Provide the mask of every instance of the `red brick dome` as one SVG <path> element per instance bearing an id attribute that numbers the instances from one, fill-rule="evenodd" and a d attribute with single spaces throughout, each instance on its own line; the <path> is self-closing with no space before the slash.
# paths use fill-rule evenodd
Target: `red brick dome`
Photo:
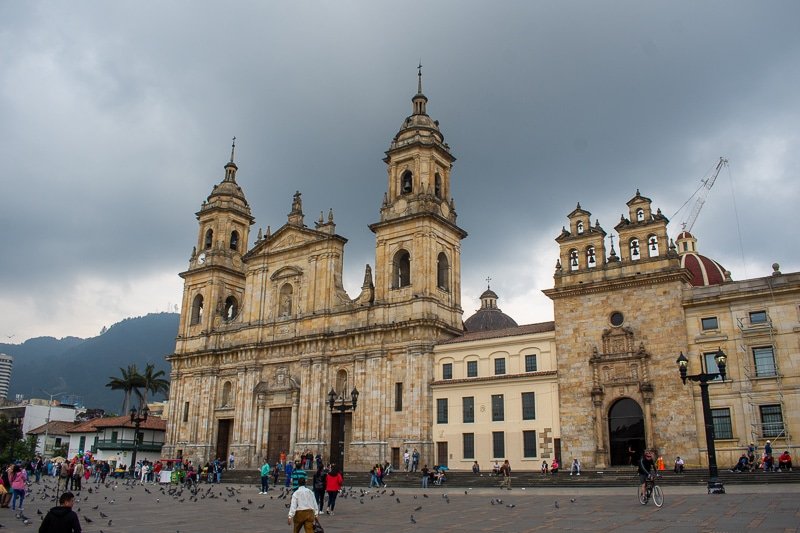
<path id="1" fill-rule="evenodd" d="M 687 269 L 692 275 L 691 285 L 696 286 L 703 286 L 718 285 L 724 283 L 726 279 L 726 271 L 724 267 L 717 262 L 705 256 L 695 253 L 689 253 L 681 254 L 680 258 L 682 267 Z"/>

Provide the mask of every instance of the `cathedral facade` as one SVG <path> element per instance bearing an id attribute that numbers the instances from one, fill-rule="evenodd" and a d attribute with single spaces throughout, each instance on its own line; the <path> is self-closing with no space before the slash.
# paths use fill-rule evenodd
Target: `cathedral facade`
<path id="1" fill-rule="evenodd" d="M 197 211 L 198 234 L 184 278 L 183 302 L 175 352 L 167 358 L 172 366 L 165 457 L 185 457 L 199 464 L 232 453 L 243 468 L 309 450 L 351 471 L 389 460 L 398 467 L 403 451 L 418 449 L 422 462 L 466 470 L 474 462 L 511 460 L 517 469 L 536 469 L 542 460 L 568 462 L 577 457 L 588 469 L 624 465 L 648 447 L 667 458 L 683 457 L 688 465 L 707 464 L 704 418 L 698 386 L 680 382 L 676 360 L 680 353 L 689 359 L 689 373 L 716 372 L 714 356 L 720 349 L 728 356 L 727 377 L 708 386 L 719 465 L 732 464 L 748 443 L 796 452 L 790 429 L 800 427 L 800 273 L 782 274 L 776 264 L 772 276 L 735 281 L 721 265 L 697 253 L 695 236 L 683 231 L 673 241 L 668 234 L 668 220 L 637 190 L 611 235 L 579 204 L 556 239 L 560 250 L 552 287 L 543 291 L 553 302 L 554 322 L 519 326 L 497 308 L 497 295 L 489 289 L 481 296 L 481 309 L 462 323 L 460 243 L 467 233 L 458 226 L 450 182 L 454 159 L 437 123 L 428 115 L 420 77 L 412 108 L 386 152 L 387 186 L 377 221 L 369 226 L 375 235 L 375 267 L 366 266 L 360 295 L 349 297 L 342 285 L 345 238 L 337 234 L 332 211 L 306 226 L 301 194 L 295 193 L 285 224 L 249 238 L 254 219 L 242 188 L 237 184 L 233 150 L 223 177 Z"/>
<path id="2" fill-rule="evenodd" d="M 223 178 L 197 212 L 198 232 L 188 269 L 180 274 L 184 281 L 183 303 L 175 353 L 167 358 L 171 365 L 170 411 L 164 455 L 202 462 L 233 453 L 242 466 L 259 464 L 265 457 L 274 462 L 281 453 L 310 450 L 350 469 L 362 469 L 390 457 L 397 449 L 416 448 L 427 457 L 432 452 L 430 383 L 433 379 L 433 346 L 461 332 L 460 242 L 467 234 L 458 227 L 450 183 L 454 159 L 436 122 L 427 113 L 420 75 L 417 94 L 412 97 L 412 114 L 406 118 L 386 153 L 387 185 L 378 220 L 370 226 L 377 242 L 374 270 L 367 264 L 361 294 L 351 298 L 343 289 L 342 274 L 345 239 L 336 233 L 333 212 L 306 226 L 300 192 L 295 194 L 286 223 L 275 231 L 259 232 L 252 247 L 247 248 L 254 219 L 244 193 L 237 183 L 233 150 Z M 337 407 L 329 408 L 329 395 Z"/>

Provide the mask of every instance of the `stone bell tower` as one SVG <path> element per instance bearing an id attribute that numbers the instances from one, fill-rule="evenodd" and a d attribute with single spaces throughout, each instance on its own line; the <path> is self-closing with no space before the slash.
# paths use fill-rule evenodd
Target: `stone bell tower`
<path id="1" fill-rule="evenodd" d="M 249 205 L 241 188 L 236 181 L 237 166 L 234 161 L 235 137 L 230 160 L 225 166 L 225 175 L 222 181 L 216 185 L 196 215 L 198 222 L 198 238 L 190 258 L 189 269 L 179 275 L 185 280 L 179 334 L 179 338 L 188 338 L 210 332 L 221 322 L 235 321 L 239 316 L 245 292 L 245 269 L 242 259 L 247 250 L 250 227 L 254 222 Z"/>
<path id="2" fill-rule="evenodd" d="M 392 141 L 384 161 L 387 165 L 388 184 L 380 212 L 380 221 L 369 226 L 376 236 L 375 302 L 379 304 L 413 303 L 414 314 L 424 313 L 426 317 L 440 321 L 449 326 L 460 330 L 462 322 L 460 261 L 461 241 L 468 234 L 457 226 L 455 206 L 451 193 L 451 168 L 455 160 L 437 122 L 427 114 L 426 107 L 428 99 L 422 92 L 421 65 L 418 74 L 418 90 L 412 99 L 412 114 L 406 118 Z"/>
<path id="3" fill-rule="evenodd" d="M 685 407 L 692 405 L 690 393 L 676 377 L 675 357 L 688 346 L 681 296 L 690 276 L 681 266 L 674 245 L 668 245 L 667 220 L 660 211 L 652 212 L 650 199 L 643 196 L 638 192 L 627 204 L 628 212 L 615 227 L 618 235 L 619 256 L 613 243 L 607 256 L 605 250 L 606 233 L 598 222 L 590 226 L 590 213 L 578 207 L 568 215 L 571 224 L 556 239 L 560 247 L 553 288 L 543 292 L 553 300 L 557 342 L 563 462 L 575 457 L 595 467 L 627 464 L 629 450 L 638 455 L 645 447 L 668 451 L 671 456 L 687 456 L 696 438 L 695 412 Z"/>

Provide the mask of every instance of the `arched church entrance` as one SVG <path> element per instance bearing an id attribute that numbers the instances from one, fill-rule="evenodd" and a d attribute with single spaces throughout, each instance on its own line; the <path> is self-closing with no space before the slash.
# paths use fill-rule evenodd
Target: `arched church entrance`
<path id="1" fill-rule="evenodd" d="M 637 402 L 629 398 L 622 398 L 610 406 L 608 419 L 609 425 L 610 465 L 623 465 L 634 464 L 645 448 L 645 433 L 643 411 Z"/>

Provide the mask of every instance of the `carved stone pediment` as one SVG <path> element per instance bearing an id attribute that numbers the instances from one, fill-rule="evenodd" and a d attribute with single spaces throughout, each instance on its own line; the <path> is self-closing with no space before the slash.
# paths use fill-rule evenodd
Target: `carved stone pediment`
<path id="1" fill-rule="evenodd" d="M 289 374 L 288 367 L 280 366 L 274 370 L 273 375 L 268 380 L 259 382 L 254 388 L 254 393 L 258 395 L 279 392 L 299 390 L 300 386 L 297 380 Z"/>
<path id="2" fill-rule="evenodd" d="M 610 387 L 615 388 L 633 387 L 640 390 L 648 390 L 652 388 L 649 381 L 648 360 L 650 355 L 640 341 L 637 347 L 634 331 L 626 327 L 612 328 L 604 330 L 601 338 L 602 350 L 595 347 L 589 360 L 593 373 L 593 389 L 597 391 L 597 397 Z"/>
<path id="3" fill-rule="evenodd" d="M 630 353 L 634 351 L 635 344 L 633 331 L 627 327 L 622 327 L 618 328 L 610 328 L 603 331 L 602 338 L 602 348 L 601 352 L 606 355 Z"/>

